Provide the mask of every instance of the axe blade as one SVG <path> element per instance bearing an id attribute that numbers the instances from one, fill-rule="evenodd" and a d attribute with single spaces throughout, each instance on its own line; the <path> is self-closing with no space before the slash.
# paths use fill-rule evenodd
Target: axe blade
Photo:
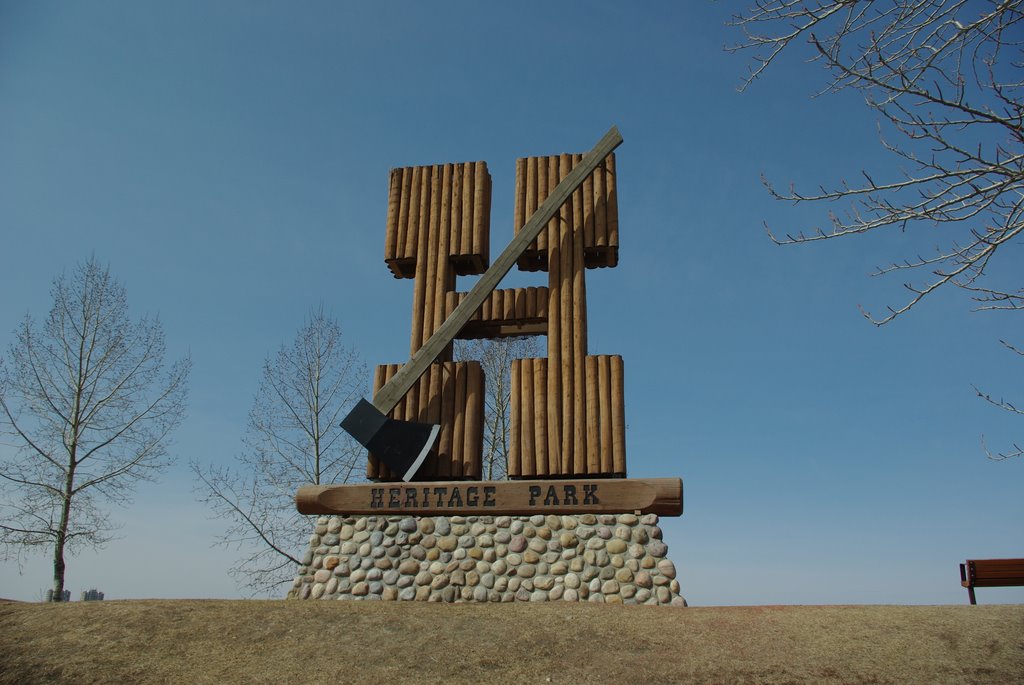
<path id="1" fill-rule="evenodd" d="M 391 419 L 386 416 L 370 402 L 360 398 L 359 403 L 353 408 L 341 423 L 341 427 L 378 458 L 385 463 L 392 472 L 400 475 L 404 482 L 410 481 L 422 464 L 434 443 L 440 429 L 439 425 Z"/>

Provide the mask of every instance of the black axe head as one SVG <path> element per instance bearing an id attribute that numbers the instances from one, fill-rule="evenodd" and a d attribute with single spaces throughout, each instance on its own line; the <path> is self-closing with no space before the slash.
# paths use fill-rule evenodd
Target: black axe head
<path id="1" fill-rule="evenodd" d="M 410 481 L 422 464 L 436 439 L 440 426 L 432 424 L 397 420 L 388 418 L 371 403 L 361 398 L 359 402 L 341 422 L 341 427 L 345 430 L 376 457 L 385 463 L 392 472 L 400 475 L 404 482 Z"/>

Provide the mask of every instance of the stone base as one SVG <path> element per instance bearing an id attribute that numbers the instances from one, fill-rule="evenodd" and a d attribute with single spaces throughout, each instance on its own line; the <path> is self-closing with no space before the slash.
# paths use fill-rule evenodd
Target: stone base
<path id="1" fill-rule="evenodd" d="M 456 602 L 573 601 L 686 606 L 666 544 L 662 541 L 657 514 L 584 515 L 386 517 L 382 516 L 320 517 L 288 598 L 304 599 L 410 600 Z"/>

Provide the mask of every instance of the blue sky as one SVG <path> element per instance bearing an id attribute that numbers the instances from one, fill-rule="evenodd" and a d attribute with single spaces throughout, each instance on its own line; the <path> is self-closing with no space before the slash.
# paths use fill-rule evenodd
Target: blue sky
<path id="1" fill-rule="evenodd" d="M 588 274 L 591 354 L 623 354 L 626 366 L 627 452 L 631 477 L 679 476 L 685 480 L 685 515 L 662 523 L 690 604 L 964 603 L 956 563 L 971 558 L 1022 556 L 1024 461 L 993 463 L 981 452 L 980 436 L 999 448 L 1022 438 L 1024 422 L 977 400 L 970 384 L 1024 402 L 1024 365 L 997 340 L 1024 341 L 1020 315 L 972 313 L 962 293 L 940 293 L 885 328 L 872 327 L 857 311 L 903 302 L 901 282 L 868 278 L 875 266 L 931 248 L 931 231 L 881 234 L 802 247 L 776 248 L 765 235 L 763 222 L 784 231 L 822 225 L 829 207 L 793 206 L 770 200 L 758 177 L 810 188 L 856 176 L 863 167 L 884 177 L 894 166 L 879 149 L 875 119 L 854 93 L 812 99 L 826 75 L 794 52 L 745 93 L 736 90 L 750 58 L 721 49 L 740 37 L 723 24 L 738 3 L 507 3 L 59 2 L 0 2 L 0 348 L 6 350 L 24 313 L 46 316 L 52 277 L 95 254 L 126 287 L 133 313 L 160 314 L 171 358 L 192 354 L 190 416 L 174 438 L 179 464 L 113 516 L 124 523 L 121 540 L 71 559 L 66 583 L 73 593 L 96 586 L 110 597 L 235 597 L 230 550 L 210 547 L 221 528 L 194 499 L 187 459 L 223 464 L 237 454 L 263 359 L 292 338 L 310 308 L 324 304 L 369 365 L 406 359 L 412 282 L 393 280 L 382 263 L 388 171 L 391 167 L 484 159 L 493 175 L 492 255 L 510 239 L 515 157 L 587 150 L 614 123 L 626 139 L 618 151 L 621 264 Z M 0 563 L 0 596 L 34 600 L 48 584 L 48 561 L 41 555 L 24 566 Z M 981 602 L 1024 602 L 1024 588 L 979 590 Z M 504 284 L 539 285 L 543 277 L 512 272 Z M 990 267 L 1011 274 L 1021 268 L 1005 260 Z"/>

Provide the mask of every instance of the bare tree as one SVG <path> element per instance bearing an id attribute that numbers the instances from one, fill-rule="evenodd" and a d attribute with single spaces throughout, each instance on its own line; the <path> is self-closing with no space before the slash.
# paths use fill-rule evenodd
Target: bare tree
<path id="1" fill-rule="evenodd" d="M 746 41 L 729 49 L 753 51 L 754 62 L 744 87 L 763 74 L 783 51 L 806 41 L 813 57 L 831 73 L 825 93 L 852 88 L 862 93 L 868 106 L 880 115 L 881 142 L 905 170 L 899 176 L 879 181 L 863 170 L 861 184 L 840 183 L 811 192 L 781 191 L 764 181 L 774 197 L 794 203 L 851 200 L 849 210 L 829 214 L 829 228 L 770 237 L 779 244 L 808 243 L 893 227 L 903 230 L 946 227 L 944 241 L 930 254 L 914 255 L 877 269 L 876 275 L 907 272 L 918 274 L 916 282 L 907 283 L 908 299 L 878 318 L 865 311 L 864 315 L 879 326 L 901 315 L 937 289 L 949 284 L 970 291 L 980 309 L 1024 309 L 1024 288 L 994 285 L 984 277 L 997 252 L 1019 248 L 1024 222 L 1024 114 L 1020 53 L 1022 34 L 1022 0 L 890 0 L 875 2 L 852 0 L 758 0 L 745 14 L 733 17 L 732 25 L 743 30 Z M 1009 255 L 1002 255 L 1012 278 L 1021 276 Z"/>
<path id="2" fill-rule="evenodd" d="M 538 355 L 538 340 L 533 337 L 509 337 L 507 338 L 456 341 L 455 357 L 460 360 L 478 360 L 481 364 L 485 377 L 484 439 L 482 461 L 483 476 L 487 481 L 507 478 L 507 464 L 509 444 L 511 385 L 511 365 L 513 359 L 534 357 Z"/>
<path id="3" fill-rule="evenodd" d="M 829 228 L 768 236 L 778 244 L 803 244 L 894 228 L 905 231 L 944 229 L 935 248 L 877 268 L 873 275 L 907 274 L 909 297 L 878 318 L 863 310 L 864 316 L 880 327 L 905 313 L 934 291 L 948 285 L 969 292 L 977 310 L 1024 310 L 1019 251 L 1024 227 L 1024 113 L 1021 47 L 1024 42 L 1024 0 L 757 0 L 747 12 L 733 17 L 731 24 L 744 32 L 745 40 L 730 50 L 753 52 L 753 64 L 743 89 L 763 74 L 782 52 L 809 44 L 811 57 L 827 69 L 831 78 L 821 94 L 851 89 L 861 92 L 867 105 L 879 115 L 880 140 L 902 171 L 883 181 L 862 170 L 860 183 L 843 182 L 811 192 L 781 191 L 762 178 L 773 197 L 795 203 L 849 201 L 846 211 L 829 212 Z M 1006 411 L 1023 413 L 1012 404 L 975 389 L 978 395 Z M 984 447 L 991 458 L 1022 456 L 1017 444 L 1010 451 L 994 454 Z"/>
<path id="4" fill-rule="evenodd" d="M 68 275 L 57 276 L 52 287 L 53 307 L 41 327 L 26 315 L 9 350 L 10 365 L 0 362 L 0 431 L 13 441 L 4 445 L 12 450 L 0 459 L 0 538 L 7 556 L 17 556 L 48 546 L 53 554 L 53 599 L 60 602 L 65 585 L 66 555 L 84 546 L 100 547 L 111 539 L 114 527 L 101 505 L 105 502 L 127 504 L 136 480 L 151 480 L 167 462 L 168 436 L 184 417 L 190 361 L 188 357 L 164 369 L 164 336 L 159 320 L 130 320 L 124 288 L 93 258 Z"/>
<path id="5" fill-rule="evenodd" d="M 230 571 L 239 586 L 254 594 L 271 594 L 293 579 L 305 539 L 311 528 L 309 517 L 298 514 L 294 502 L 295 490 L 304 484 L 345 483 L 361 478 L 364 452 L 338 425 L 366 386 L 367 371 L 354 350 L 343 345 L 341 328 L 322 309 L 312 312 L 290 347 L 282 346 L 275 356 L 264 361 L 262 377 L 249 416 L 243 451 L 232 468 L 191 462 L 200 499 L 229 524 L 219 543 L 239 549 L 243 554 Z"/>

